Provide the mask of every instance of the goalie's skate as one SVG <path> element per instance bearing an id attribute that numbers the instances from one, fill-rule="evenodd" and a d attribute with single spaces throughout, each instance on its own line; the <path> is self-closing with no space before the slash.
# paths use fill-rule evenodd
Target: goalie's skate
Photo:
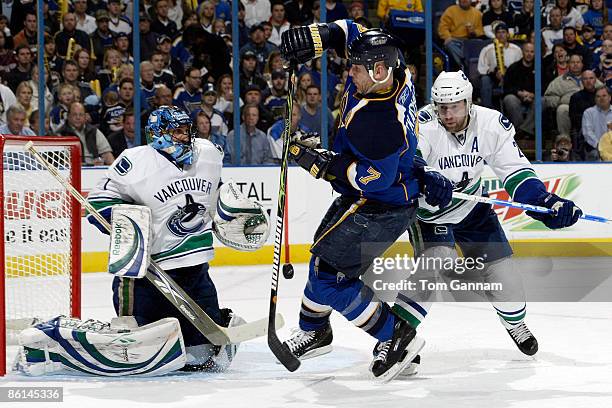
<path id="1" fill-rule="evenodd" d="M 423 347 L 425 343 L 423 339 L 416 337 L 416 330 L 403 320 L 397 319 L 394 327 L 394 331 L 392 339 L 381 343 L 380 350 L 370 365 L 370 370 L 376 380 L 385 383 L 390 381 L 398 376 L 412 361 Z"/>
<path id="2" fill-rule="evenodd" d="M 333 333 L 330 325 L 318 330 L 305 331 L 298 328 L 293 330 L 291 337 L 284 342 L 295 356 L 299 359 L 303 360 L 319 356 L 331 352 L 332 348 Z"/>
<path id="3" fill-rule="evenodd" d="M 529 356 L 536 354 L 538 350 L 538 344 L 537 340 L 527 327 L 524 321 L 522 322 L 507 330 L 507 331 L 521 352 Z"/>

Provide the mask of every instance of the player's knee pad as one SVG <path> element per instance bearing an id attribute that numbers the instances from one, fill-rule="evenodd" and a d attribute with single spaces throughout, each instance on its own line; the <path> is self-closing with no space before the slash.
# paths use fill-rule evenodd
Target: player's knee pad
<path id="1" fill-rule="evenodd" d="M 166 318 L 138 328 L 133 321 L 123 318 L 112 323 L 103 322 L 92 319 L 85 321 L 60 316 L 49 321 L 24 330 L 19 335 L 20 350 L 15 363 L 15 370 L 34 376 L 66 371 L 99 376 L 156 376 L 177 370 L 185 364 L 186 359 L 184 345 L 179 323 L 176 318 Z"/>
<path id="2" fill-rule="evenodd" d="M 493 284 L 495 283 L 499 289 L 488 291 L 486 293 L 487 297 L 493 302 L 524 303 L 525 299 L 521 274 L 514 269 L 514 265 L 512 257 L 508 257 L 485 264 L 485 268 L 482 274 L 484 282 Z M 514 306 L 509 307 L 513 308 Z"/>

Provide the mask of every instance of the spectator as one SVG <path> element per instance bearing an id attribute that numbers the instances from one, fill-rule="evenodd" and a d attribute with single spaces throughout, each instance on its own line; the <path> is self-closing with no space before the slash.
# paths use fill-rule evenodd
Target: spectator
<path id="1" fill-rule="evenodd" d="M 279 120 L 283 117 L 287 100 L 287 92 L 286 88 L 287 80 L 285 70 L 272 71 L 272 82 L 271 91 L 264 101 L 264 107 L 271 112 L 274 120 Z M 296 106 L 300 107 L 297 103 Z"/>
<path id="2" fill-rule="evenodd" d="M 591 66 L 591 55 L 589 51 L 582 45 L 577 42 L 577 33 L 575 27 L 568 26 L 563 29 L 563 46 L 567 51 L 569 55 L 579 54 L 583 57 L 583 61 L 584 65 L 588 67 Z"/>
<path id="3" fill-rule="evenodd" d="M 535 52 L 533 43 L 526 42 L 522 48 L 522 59 L 509 66 L 504 77 L 504 87 L 503 110 L 513 124 L 517 131 L 521 131 L 530 135 L 535 135 L 534 109 L 535 91 L 535 77 L 534 62 Z"/>
<path id="4" fill-rule="evenodd" d="M 589 52 L 592 56 L 594 54 L 596 49 L 601 46 L 602 43 L 598 36 L 595 35 L 594 28 L 589 24 L 584 24 L 581 35 L 582 42 L 584 46 Z"/>
<path id="5" fill-rule="evenodd" d="M 271 52 L 269 56 L 265 67 L 263 76 L 267 83 L 268 87 L 272 87 L 272 80 L 271 75 L 273 71 L 280 70 L 284 70 L 283 61 L 280 52 L 276 50 Z"/>
<path id="6" fill-rule="evenodd" d="M 267 83 L 261 74 L 257 70 L 257 56 L 253 51 L 247 50 L 241 56 L 240 86 L 241 94 L 243 95 L 248 87 L 255 84 L 261 90 L 267 89 Z"/>
<path id="7" fill-rule="evenodd" d="M 608 39 L 608 40 L 612 40 L 612 23 L 608 22 L 604 24 L 602 37 L 601 38 L 602 41 Z"/>
<path id="8" fill-rule="evenodd" d="M 25 126 L 26 120 L 26 114 L 25 110 L 21 107 L 17 105 L 14 105 L 9 107 L 6 113 L 6 117 L 7 119 L 6 124 L 0 125 L 0 134 L 14 135 L 31 136 L 35 136 L 35 133 L 29 128 Z"/>
<path id="9" fill-rule="evenodd" d="M 544 108 L 554 109 L 556 113 L 557 127 L 560 134 L 569 134 L 571 129 L 571 124 L 569 114 L 569 100 L 572 95 L 581 89 L 581 81 L 580 79 L 583 69 L 582 57 L 578 54 L 570 56 L 569 63 L 569 71 L 565 74 L 553 80 L 546 89 L 543 102 Z"/>
<path id="10" fill-rule="evenodd" d="M 165 84 L 168 88 L 173 89 L 175 85 L 177 76 L 169 69 L 165 67 L 165 57 L 164 53 L 158 50 L 152 53 L 151 58 L 151 62 L 153 66 L 154 70 L 154 84 Z M 162 42 L 166 41 L 167 37 L 159 37 L 158 40 L 159 42 L 160 38 Z"/>
<path id="11" fill-rule="evenodd" d="M 241 2 L 245 8 L 245 22 L 247 27 L 249 28 L 262 22 L 270 19 L 271 15 L 270 0 L 241 0 Z"/>
<path id="12" fill-rule="evenodd" d="M 134 88 L 132 77 L 123 77 L 119 82 L 117 92 L 118 98 L 111 104 L 105 104 L 101 114 L 102 118 L 100 128 L 103 134 L 108 134 L 122 130 L 123 122 L 122 117 L 126 110 L 133 108 Z"/>
<path id="13" fill-rule="evenodd" d="M 62 75 L 64 82 L 73 85 L 80 92 L 81 100 L 83 100 L 88 96 L 93 94 L 93 91 L 89 83 L 79 81 L 79 69 L 76 63 L 72 60 L 68 60 L 63 63 Z"/>
<path id="14" fill-rule="evenodd" d="M 224 39 L 219 36 L 214 35 L 207 32 L 198 26 L 190 26 L 183 32 L 183 40 L 186 47 L 190 50 L 193 55 L 193 59 L 192 66 L 199 68 L 205 68 L 209 77 L 217 78 L 223 74 L 230 72 L 230 53 Z M 177 69 L 182 66 L 179 63 L 179 67 L 172 66 L 172 70 L 178 78 L 179 73 Z M 172 44 L 168 44 L 168 57 Z"/>
<path id="15" fill-rule="evenodd" d="M 178 32 L 177 24 L 173 21 L 169 19 L 168 15 L 169 11 L 169 4 L 168 0 L 158 0 L 153 3 L 153 8 L 155 12 L 151 25 L 151 30 L 159 35 L 165 35 L 170 38 L 174 38 Z"/>
<path id="16" fill-rule="evenodd" d="M 54 38 L 58 55 L 65 59 L 68 50 L 69 40 L 74 39 L 75 43 L 85 49 L 91 51 L 93 47 L 89 35 L 83 31 L 76 28 L 76 16 L 72 13 L 66 13 L 63 17 L 62 21 L 63 25 L 63 30 L 56 33 Z"/>
<path id="17" fill-rule="evenodd" d="M 250 39 L 245 46 L 240 49 L 240 55 L 244 56 L 245 53 L 250 52 L 255 55 L 257 62 L 257 70 L 260 74 L 263 73 L 265 64 L 271 52 L 275 50 L 275 47 L 271 44 L 267 43 L 265 39 L 263 26 L 260 24 L 251 26 L 250 31 Z"/>
<path id="18" fill-rule="evenodd" d="M 97 77 L 100 81 L 100 86 L 103 91 L 107 89 L 112 83 L 116 82 L 118 75 L 118 71 L 121 65 L 121 55 L 116 49 L 112 48 L 107 48 L 104 54 L 102 65 L 101 69 L 97 72 Z"/>
<path id="19" fill-rule="evenodd" d="M 122 129 L 119 131 L 111 133 L 107 138 L 112 150 L 113 157 L 118 157 L 125 149 L 137 146 L 135 136 L 135 118 L 133 109 L 130 109 L 125 111 L 122 117 Z M 146 145 L 147 143 L 146 138 L 142 134 L 141 145 Z"/>
<path id="20" fill-rule="evenodd" d="M 148 13 L 144 12 L 140 12 L 139 15 L 140 43 L 140 52 L 141 60 L 150 60 L 152 53 L 156 50 L 157 42 L 157 34 L 151 31 L 151 18 Z"/>
<path id="21" fill-rule="evenodd" d="M 4 84 L 0 83 L 0 125 L 6 125 L 6 114 L 9 107 L 13 106 L 16 102 L 16 98 L 12 90 Z"/>
<path id="22" fill-rule="evenodd" d="M 203 111 L 199 111 L 196 116 L 195 120 L 197 132 L 197 137 L 209 140 L 213 143 L 222 148 L 224 153 L 223 164 L 231 164 L 231 157 L 230 148 L 226 136 L 216 133 L 212 131 L 210 118 Z"/>
<path id="23" fill-rule="evenodd" d="M 225 34 L 230 35 L 226 33 L 226 26 L 224 20 L 220 19 L 215 19 L 213 22 L 212 29 L 212 33 L 216 35 L 221 36 Z M 231 35 L 230 38 L 231 40 Z"/>
<path id="24" fill-rule="evenodd" d="M 231 5 L 229 1 L 223 0 L 211 0 L 215 7 L 215 14 L 216 18 L 221 19 L 227 22 L 231 20 Z M 239 4 L 239 8 L 240 6 L 242 4 Z"/>
<path id="25" fill-rule="evenodd" d="M 238 4 L 239 9 L 238 16 L 238 34 L 239 32 L 238 40 L 239 48 L 243 47 L 247 43 L 249 35 L 249 26 L 248 28 L 245 21 L 246 13 L 244 5 L 241 1 Z M 227 27 L 226 29 L 228 33 L 232 32 L 231 20 L 227 22 Z"/>
<path id="26" fill-rule="evenodd" d="M 601 76 L 605 69 L 604 67 L 606 59 L 611 59 L 608 57 L 612 55 L 612 40 L 605 39 L 607 40 L 603 40 L 601 48 L 598 52 L 596 52 L 593 58 L 592 66 L 594 71 L 595 71 L 597 76 Z"/>
<path id="27" fill-rule="evenodd" d="M 312 16 L 311 20 L 308 21 L 307 24 L 319 24 L 321 23 L 321 19 L 320 17 L 321 13 L 320 8 L 320 2 L 319 0 L 315 0 L 313 4 L 312 11 Z"/>
<path id="28" fill-rule="evenodd" d="M 561 134 L 556 137 L 554 143 L 553 147 L 550 152 L 550 161 L 557 162 L 567 162 L 571 160 L 574 160 L 572 156 L 572 142 L 570 137 L 566 135 Z"/>
<path id="29" fill-rule="evenodd" d="M 423 3 L 421 0 L 406 1 L 392 0 L 379 0 L 377 7 L 377 17 L 387 24 L 389 15 L 390 10 L 396 10 L 418 12 L 424 12 Z M 357 4 L 361 5 L 362 12 L 363 10 L 363 3 L 357 1 L 353 1 L 351 5 L 351 11 L 354 6 L 353 5 Z"/>
<path id="30" fill-rule="evenodd" d="M 562 26 L 565 27 L 570 26 L 575 28 L 580 31 L 584 22 L 582 15 L 574 6 L 574 0 L 556 0 L 556 4 L 555 8 L 557 8 L 560 10 L 562 18 Z M 548 23 L 550 24 L 552 20 L 552 9 L 548 16 Z"/>
<path id="31" fill-rule="evenodd" d="M 199 69 L 192 67 L 186 70 L 183 86 L 177 87 L 174 93 L 173 102 L 174 105 L 179 107 L 188 113 L 191 113 L 199 107 L 202 101 L 202 91 L 201 93 L 202 76 Z"/>
<path id="32" fill-rule="evenodd" d="M 20 107 L 25 111 L 26 117 L 24 125 L 28 127 L 30 126 L 29 121 L 29 116 L 34 109 L 34 108 L 31 102 L 32 100 L 33 89 L 29 83 L 29 81 L 24 81 L 18 85 L 15 96 L 17 100 L 16 105 Z"/>
<path id="33" fill-rule="evenodd" d="M 131 34 L 132 30 L 131 22 L 122 12 L 122 0 L 107 0 L 107 8 L 109 16 L 109 28 L 114 34 L 123 33 Z"/>
<path id="34" fill-rule="evenodd" d="M 563 41 L 563 33 L 562 16 L 560 8 L 555 7 L 550 11 L 549 18 L 549 23 L 547 27 L 542 31 L 542 37 L 545 43 L 547 50 L 545 56 L 549 55 L 552 51 L 553 47 L 555 43 Z"/>
<path id="35" fill-rule="evenodd" d="M 90 57 L 90 53 L 86 50 L 80 47 L 75 53 L 73 57 L 74 62 L 76 62 L 79 73 L 78 80 L 81 82 L 89 82 L 96 79 L 96 76 L 94 72 Z"/>
<path id="36" fill-rule="evenodd" d="M 439 37 L 444 41 L 444 46 L 449 53 L 455 65 L 458 66 L 463 66 L 463 41 L 467 39 L 480 37 L 484 35 L 482 23 L 482 14 L 472 6 L 470 0 L 458 0 L 458 4 L 448 7 L 444 12 L 441 18 L 438 28 Z"/>
<path id="37" fill-rule="evenodd" d="M 321 96 L 319 88 L 315 85 L 311 85 L 307 87 L 306 96 L 306 103 L 302 106 L 300 114 L 301 118 L 299 127 L 304 128 L 316 133 L 321 134 L 322 107 L 321 104 Z M 328 122 L 328 134 L 331 133 L 333 126 L 333 117 L 329 108 L 326 113 Z"/>
<path id="38" fill-rule="evenodd" d="M 571 96 L 569 104 L 569 111 L 571 126 L 571 131 L 570 135 L 576 158 L 580 160 L 584 160 L 584 139 L 581 134 L 582 126 L 582 120 L 585 110 L 595 105 L 595 93 L 597 89 L 603 85 L 597 81 L 594 71 L 586 70 L 581 74 L 582 89 Z"/>
<path id="39" fill-rule="evenodd" d="M 119 52 L 121 56 L 121 60 L 122 64 L 133 64 L 134 62 L 132 55 L 130 53 L 130 42 L 129 35 L 126 33 L 120 32 L 122 33 L 115 33 L 113 36 L 113 45 L 115 49 Z"/>
<path id="40" fill-rule="evenodd" d="M 104 164 L 109 165 L 113 163 L 114 159 L 111 146 L 102 132 L 91 125 L 87 124 L 85 108 L 80 102 L 75 102 L 70 105 L 66 123 L 59 129 L 58 134 L 64 136 L 76 136 L 80 139 L 82 148 L 82 163 L 87 166 Z"/>
<path id="41" fill-rule="evenodd" d="M 282 135 L 285 129 L 285 119 L 281 118 L 276 121 L 269 129 L 267 133 L 273 158 L 279 164 L 282 157 L 283 143 Z M 300 128 L 301 110 L 300 106 L 293 103 L 292 108 L 291 122 L 290 135 L 299 130 L 303 133 L 305 133 L 309 130 Z"/>
<path id="42" fill-rule="evenodd" d="M 353 1 L 349 6 L 348 8 L 349 18 L 356 20 L 360 18 L 364 18 L 365 16 L 364 6 L 362 2 L 360 1 Z M 386 11 L 384 15 L 388 17 L 388 11 Z M 409 5 L 405 1 L 404 4 Z M 380 8 L 380 1 L 379 4 L 378 8 Z"/>
<path id="43" fill-rule="evenodd" d="M 60 128 L 64 125 L 67 117 L 69 108 L 72 103 L 76 102 L 76 98 L 73 86 L 67 83 L 63 83 L 59 85 L 57 93 L 58 101 L 57 105 L 52 108 L 50 112 L 50 127 L 53 133 L 57 133 Z"/>
<path id="44" fill-rule="evenodd" d="M 207 115 L 211 122 L 212 129 L 212 133 L 219 134 L 225 136 L 230 132 L 224 117 L 223 113 L 215 109 L 214 106 L 216 104 L 217 94 L 214 85 L 211 83 L 207 83 L 204 87 L 202 102 L 200 106 L 192 112 L 196 114 L 199 112 L 203 112 Z"/>
<path id="45" fill-rule="evenodd" d="M 267 40 L 276 46 L 279 47 L 281 43 L 281 36 L 283 32 L 287 31 L 290 27 L 290 23 L 286 20 L 285 7 L 282 0 L 274 0 L 271 6 L 271 16 L 270 21 L 272 28 L 271 37 Z"/>
<path id="46" fill-rule="evenodd" d="M 141 134 L 144 139 L 145 133 L 144 128 L 146 125 L 149 117 L 152 112 L 161 106 L 172 106 L 172 92 L 166 85 L 160 84 L 155 87 L 155 95 L 153 99 L 149 104 L 148 109 L 141 114 Z"/>
<path id="47" fill-rule="evenodd" d="M 246 165 L 274 164 L 267 135 L 257 127 L 259 119 L 259 108 L 255 105 L 245 105 L 242 114 L 243 123 L 241 124 L 239 132 L 240 142 L 240 160 L 239 164 Z M 233 156 L 233 143 L 236 137 L 233 129 L 228 136 L 228 140 L 232 143 L 230 146 L 230 152 Z"/>
<path id="48" fill-rule="evenodd" d="M 93 51 L 96 58 L 96 65 L 99 67 L 103 65 L 106 51 L 113 46 L 113 35 L 109 28 L 110 17 L 106 10 L 98 10 L 96 13 L 96 30 L 91 34 Z"/>
<path id="49" fill-rule="evenodd" d="M 184 13 L 183 10 L 183 0 L 169 0 L 168 18 L 174 22 L 177 26 L 177 30 L 181 31 L 182 27 L 182 18 Z"/>
<path id="50" fill-rule="evenodd" d="M 12 69 L 16 67 L 17 63 L 15 53 L 9 46 L 6 42 L 7 38 L 6 34 L 2 31 L 0 31 L 0 76 L 4 78 Z"/>
<path id="51" fill-rule="evenodd" d="M 225 117 L 229 120 L 229 124 L 232 125 L 233 101 L 234 96 L 233 89 L 233 83 L 231 75 L 227 74 L 223 74 L 217 81 L 217 96 L 218 94 L 217 102 L 214 107 L 221 112 L 223 112 Z M 244 103 L 240 100 L 239 102 L 240 106 Z"/>
<path id="52" fill-rule="evenodd" d="M 517 45 L 513 44 L 508 41 L 508 29 L 505 24 L 500 22 L 496 25 L 495 32 L 495 36 L 498 41 L 503 47 L 504 65 L 503 69 L 497 66 L 496 47 L 495 43 L 489 44 L 482 49 L 479 56 L 478 65 L 478 71 L 480 75 L 480 81 L 481 87 L 480 92 L 482 105 L 489 108 L 493 108 L 492 95 L 493 97 L 493 89 L 502 85 L 505 69 L 522 58 L 522 51 Z"/>
<path id="53" fill-rule="evenodd" d="M 76 28 L 90 35 L 97 29 L 96 20 L 93 16 L 87 14 L 87 0 L 73 0 L 72 2 L 76 19 Z"/>
<path id="54" fill-rule="evenodd" d="M 28 82 L 33 90 L 32 100 L 31 102 L 34 108 L 34 109 L 38 109 L 39 90 L 39 86 L 38 79 L 39 79 L 38 66 L 33 64 L 32 73 L 32 79 Z M 49 112 L 53 103 L 53 95 L 49 89 L 47 85 L 48 80 L 45 80 L 45 84 L 43 93 L 45 101 L 44 103 L 45 107 L 45 112 Z M 44 67 L 45 79 L 49 78 L 48 77 L 48 71 L 46 67 Z"/>
<path id="55" fill-rule="evenodd" d="M 274 118 L 272 114 L 269 110 L 264 107 L 262 99 L 262 93 L 260 89 L 257 85 L 250 85 L 246 90 L 243 98 L 245 105 L 256 105 L 258 108 L 259 118 L 257 126 L 260 129 L 265 133 L 274 122 Z"/>
<path id="56" fill-rule="evenodd" d="M 554 44 L 553 51 L 551 54 L 544 58 L 543 62 L 542 83 L 542 89 L 546 89 L 550 83 L 556 78 L 568 72 L 569 68 L 569 56 L 562 44 Z"/>
<path id="57" fill-rule="evenodd" d="M 482 23 L 484 32 L 487 37 L 492 39 L 496 37 L 495 32 L 495 27 L 500 23 L 507 25 L 510 36 L 514 34 L 513 21 L 513 15 L 506 9 L 505 0 L 489 0 L 489 10 L 484 13 L 482 17 Z"/>
<path id="58" fill-rule="evenodd" d="M 287 18 L 291 25 L 304 25 L 312 19 L 312 1 L 306 0 L 290 0 L 285 3 Z"/>
<path id="59" fill-rule="evenodd" d="M 596 37 L 600 37 L 603 33 L 603 29 L 604 23 L 608 22 L 610 15 L 610 11 L 606 5 L 604 4 L 604 0 L 590 0 L 589 10 L 582 15 L 585 25 L 590 25 L 594 29 Z M 584 26 L 581 28 L 584 30 Z"/>
<path id="60" fill-rule="evenodd" d="M 29 119 L 30 128 L 33 132 L 40 136 L 47 136 L 52 134 L 50 127 L 50 118 L 48 112 L 44 117 L 44 127 L 42 131 L 39 128 L 39 110 L 35 110 L 31 112 Z"/>
<path id="61" fill-rule="evenodd" d="M 152 103 L 155 97 L 155 93 L 154 72 L 153 64 L 149 61 L 143 61 L 140 65 L 140 96 L 143 110 L 147 110 Z"/>
<path id="62" fill-rule="evenodd" d="M 297 103 L 302 106 L 306 103 L 306 96 L 307 88 L 313 84 L 313 79 L 311 73 L 307 71 L 305 71 L 298 76 L 297 88 L 295 98 Z"/>
<path id="63" fill-rule="evenodd" d="M 584 146 L 585 152 L 585 159 L 588 161 L 599 161 L 599 155 L 598 146 L 600 140 L 604 133 L 612 130 L 612 110 L 610 107 L 611 98 L 609 89 L 604 86 L 596 91 L 595 99 L 596 105 L 585 110 L 582 120 L 582 132 L 585 142 Z"/>
<path id="64" fill-rule="evenodd" d="M 6 75 L 5 80 L 6 83 L 13 92 L 16 92 L 17 87 L 21 82 L 31 80 L 31 73 L 33 65 L 32 62 L 32 53 L 29 47 L 25 45 L 21 45 L 16 48 L 17 61 L 17 65 Z"/>
<path id="65" fill-rule="evenodd" d="M 17 33 L 13 38 L 13 46 L 16 47 L 23 45 L 28 46 L 32 52 L 36 52 L 37 44 L 37 24 L 36 13 L 33 11 L 28 11 L 25 16 L 24 29 Z"/>
<path id="66" fill-rule="evenodd" d="M 215 19 L 215 8 L 214 4 L 210 1 L 206 0 L 207 1 L 202 2 L 200 6 L 199 17 L 199 21 L 203 29 L 210 33 L 214 32 L 213 31 L 213 23 Z"/>
<path id="67" fill-rule="evenodd" d="M 520 12 L 516 12 L 513 17 L 513 25 L 515 28 L 515 34 L 523 35 L 527 37 L 534 31 L 534 21 L 535 16 L 534 7 L 534 0 L 523 0 L 522 4 L 522 8 Z"/>
<path id="68" fill-rule="evenodd" d="M 327 0 L 325 4 L 326 4 L 327 14 L 327 18 L 326 22 L 332 22 L 338 20 L 345 19 L 349 18 L 347 10 L 343 3 L 336 0 Z"/>

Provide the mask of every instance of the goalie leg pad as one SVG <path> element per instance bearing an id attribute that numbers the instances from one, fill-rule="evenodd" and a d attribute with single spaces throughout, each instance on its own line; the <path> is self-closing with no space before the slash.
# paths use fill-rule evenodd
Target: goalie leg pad
<path id="1" fill-rule="evenodd" d="M 270 225 L 269 217 L 266 211 L 261 204 L 248 198 L 241 192 L 236 184 L 231 180 L 219 187 L 219 192 L 213 226 L 213 230 L 217 239 L 227 246 L 236 249 L 246 251 L 254 251 L 262 247 L 266 242 L 269 235 Z"/>
<path id="2" fill-rule="evenodd" d="M 111 225 L 112 226 L 109 253 L 108 272 L 116 276 L 135 278 L 141 278 L 145 276 L 149 262 L 152 241 L 151 214 L 151 209 L 145 206 L 121 204 L 113 206 L 112 210 Z"/>
<path id="3" fill-rule="evenodd" d="M 36 376 L 54 373 L 76 372 L 82 374 L 117 377 L 118 376 L 159 376 L 179 369 L 184 366 L 186 359 L 185 348 L 178 320 L 174 318 L 166 318 L 141 327 L 116 329 L 108 323 L 91 319 L 84 321 L 60 316 L 23 331 L 19 335 L 20 348 L 15 365 L 16 370 L 29 375 Z"/>

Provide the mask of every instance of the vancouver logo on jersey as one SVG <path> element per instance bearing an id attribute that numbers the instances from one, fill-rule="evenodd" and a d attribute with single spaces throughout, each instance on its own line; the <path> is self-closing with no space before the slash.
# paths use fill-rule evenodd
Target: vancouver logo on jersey
<path id="1" fill-rule="evenodd" d="M 201 230 L 205 223 L 206 207 L 199 203 L 195 202 L 191 194 L 186 194 L 186 204 L 182 207 L 179 206 L 177 211 L 173 213 L 166 223 L 168 230 L 173 234 L 179 237 L 185 237 Z"/>

